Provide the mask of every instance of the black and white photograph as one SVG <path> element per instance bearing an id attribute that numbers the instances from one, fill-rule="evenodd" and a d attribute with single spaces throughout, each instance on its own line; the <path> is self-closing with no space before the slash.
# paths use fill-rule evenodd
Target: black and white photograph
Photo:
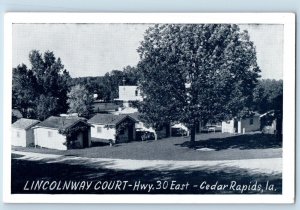
<path id="1" fill-rule="evenodd" d="M 103 14 L 95 14 L 98 18 L 89 17 L 89 21 L 80 19 L 84 14 L 70 21 L 67 14 L 57 16 L 52 22 L 50 13 L 38 20 L 38 14 L 33 15 L 34 21 L 19 20 L 21 16 L 15 21 L 10 20 L 8 62 L 5 70 L 10 72 L 7 83 L 7 136 L 5 140 L 7 174 L 6 192 L 11 196 L 32 196 L 32 201 L 35 195 L 68 196 L 68 202 L 76 202 L 72 196 L 91 195 L 96 199 L 110 195 L 110 202 L 124 196 L 164 196 L 192 196 L 193 202 L 227 202 L 224 195 L 241 196 L 242 202 L 260 202 L 264 196 L 270 196 L 266 202 L 280 202 L 280 196 L 293 197 L 295 125 L 294 116 L 295 92 L 294 33 L 295 27 L 293 14 L 271 14 L 245 14 L 234 15 L 218 14 L 216 19 L 206 21 L 213 15 L 203 18 L 178 14 L 166 14 L 147 15 L 143 23 L 143 15 L 111 14 L 111 20 Z M 217 201 L 212 197 L 205 201 L 203 196 L 217 195 L 221 200 Z M 129 202 L 138 202 L 139 197 L 129 197 Z M 249 195 L 256 196 L 249 200 Z M 175 21 L 169 20 L 176 16 Z"/>

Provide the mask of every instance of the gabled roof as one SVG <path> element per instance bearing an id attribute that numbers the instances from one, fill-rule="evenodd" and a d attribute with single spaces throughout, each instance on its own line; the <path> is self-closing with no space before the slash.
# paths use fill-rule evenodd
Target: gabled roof
<path id="1" fill-rule="evenodd" d="M 95 116 L 88 120 L 88 123 L 94 124 L 111 125 L 116 125 L 123 121 L 124 119 L 128 118 L 136 122 L 137 121 L 128 115 L 122 115 L 104 114 L 96 114 Z"/>
<path id="2" fill-rule="evenodd" d="M 33 119 L 28 119 L 22 118 L 16 121 L 16 122 L 12 124 L 12 127 L 26 130 L 36 125 L 41 121 Z"/>
<path id="3" fill-rule="evenodd" d="M 273 110 L 271 110 L 265 113 L 260 115 L 261 118 L 266 116 L 269 115 L 274 116 L 275 111 Z"/>
<path id="4" fill-rule="evenodd" d="M 23 116 L 21 112 L 17 109 L 12 109 L 12 116 L 16 116 L 18 118 L 22 118 Z"/>
<path id="5" fill-rule="evenodd" d="M 128 116 L 129 116 L 137 121 L 141 121 L 140 116 L 141 118 L 141 113 L 137 112 L 133 113 L 128 114 Z"/>
<path id="6" fill-rule="evenodd" d="M 71 127 L 75 125 L 79 122 L 82 122 L 88 125 L 88 126 L 92 126 L 91 125 L 87 123 L 85 118 L 79 117 L 63 117 L 51 116 L 39 124 L 38 125 L 37 127 L 44 127 L 51 128 L 55 129 L 64 130 Z"/>

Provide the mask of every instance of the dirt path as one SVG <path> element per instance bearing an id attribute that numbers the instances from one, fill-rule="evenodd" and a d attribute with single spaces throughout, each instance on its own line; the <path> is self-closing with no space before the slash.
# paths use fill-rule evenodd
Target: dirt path
<path id="1" fill-rule="evenodd" d="M 12 154 L 20 155 L 22 156 L 14 158 L 19 159 L 33 161 L 42 161 L 46 163 L 61 163 L 73 165 L 84 165 L 89 167 L 98 168 L 102 168 L 120 170 L 155 170 L 160 171 L 183 170 L 205 170 L 216 171 L 231 172 L 234 170 L 246 169 L 251 173 L 276 174 L 282 173 L 282 158 L 249 159 L 233 160 L 224 160 L 198 161 L 200 160 L 192 161 L 158 160 L 141 160 L 121 159 L 99 158 L 89 158 L 83 157 L 69 156 L 50 154 L 44 154 L 27 152 L 17 151 L 12 151 Z"/>

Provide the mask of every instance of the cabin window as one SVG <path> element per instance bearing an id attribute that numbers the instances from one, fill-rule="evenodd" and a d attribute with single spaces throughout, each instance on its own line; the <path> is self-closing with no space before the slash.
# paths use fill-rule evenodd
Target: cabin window
<path id="1" fill-rule="evenodd" d="M 20 137 L 20 132 L 18 130 L 16 133 L 17 138 L 18 137 Z"/>
<path id="2" fill-rule="evenodd" d="M 102 127 L 97 127 L 97 133 L 101 133 L 102 131 Z"/>
<path id="3" fill-rule="evenodd" d="M 52 131 L 48 131 L 48 137 L 52 137 Z"/>
<path id="4" fill-rule="evenodd" d="M 253 125 L 253 118 L 251 118 L 250 121 L 250 125 Z"/>
<path id="5" fill-rule="evenodd" d="M 135 96 L 138 96 L 138 90 L 135 90 Z"/>

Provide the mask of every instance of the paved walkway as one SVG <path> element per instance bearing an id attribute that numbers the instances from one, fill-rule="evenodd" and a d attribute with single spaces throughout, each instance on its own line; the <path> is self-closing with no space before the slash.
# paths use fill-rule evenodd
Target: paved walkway
<path id="1" fill-rule="evenodd" d="M 155 170 L 159 171 L 182 170 L 204 170 L 230 172 L 243 169 L 249 171 L 249 173 L 253 173 L 276 174 L 282 173 L 282 158 L 251 159 L 231 160 L 195 161 L 185 161 L 163 160 L 143 160 L 121 159 L 97 158 L 90 158 L 73 156 L 69 156 L 50 154 L 45 154 L 26 152 L 16 151 L 12 151 L 12 154 L 22 155 L 19 157 L 15 157 L 15 159 L 18 159 L 34 161 L 42 161 L 48 163 L 63 163 L 73 165 L 83 165 L 89 167 L 97 168 L 101 169 L 102 168 L 120 170 Z"/>

